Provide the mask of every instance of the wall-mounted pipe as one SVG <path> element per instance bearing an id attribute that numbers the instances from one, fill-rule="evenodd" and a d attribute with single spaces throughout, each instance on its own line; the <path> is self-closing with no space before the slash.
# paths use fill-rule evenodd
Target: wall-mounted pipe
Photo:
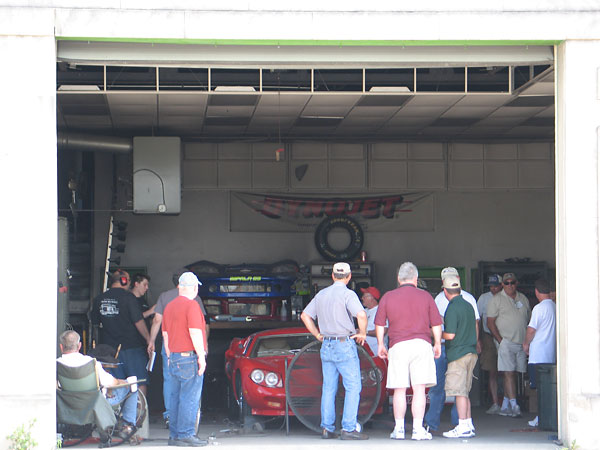
<path id="1" fill-rule="evenodd" d="M 57 138 L 57 144 L 59 149 L 66 150 L 88 151 L 97 152 L 128 153 L 133 150 L 133 143 L 131 138 L 100 135 L 94 135 L 79 133 L 67 133 L 59 132 Z"/>

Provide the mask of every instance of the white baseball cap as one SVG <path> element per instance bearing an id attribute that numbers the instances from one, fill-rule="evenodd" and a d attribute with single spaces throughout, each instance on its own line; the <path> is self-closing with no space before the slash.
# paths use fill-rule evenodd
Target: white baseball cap
<path id="1" fill-rule="evenodd" d="M 333 268 L 333 272 L 334 274 L 347 275 L 351 273 L 351 269 L 349 264 L 344 262 L 339 262 L 334 264 Z"/>
<path id="2" fill-rule="evenodd" d="M 202 283 L 200 282 L 195 274 L 191 272 L 185 272 L 179 277 L 178 284 L 180 286 L 189 286 L 202 285 Z"/>

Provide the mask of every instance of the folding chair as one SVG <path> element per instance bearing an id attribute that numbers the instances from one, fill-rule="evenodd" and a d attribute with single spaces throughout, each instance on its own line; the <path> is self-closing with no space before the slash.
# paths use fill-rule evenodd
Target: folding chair
<path id="1" fill-rule="evenodd" d="M 121 413 L 121 407 L 127 397 L 113 407 L 104 396 L 100 385 L 96 368 L 96 360 L 94 359 L 79 367 L 69 367 L 57 361 L 57 416 L 58 432 L 63 435 L 63 447 L 75 445 L 86 440 L 96 429 L 100 437 L 100 447 L 116 446 L 132 437 L 136 433 L 135 429 L 127 436 L 121 436 L 122 440 L 114 440 L 117 423 Z M 146 412 L 144 399 L 139 397 L 138 398 L 138 407 L 136 424 L 143 422 Z"/>

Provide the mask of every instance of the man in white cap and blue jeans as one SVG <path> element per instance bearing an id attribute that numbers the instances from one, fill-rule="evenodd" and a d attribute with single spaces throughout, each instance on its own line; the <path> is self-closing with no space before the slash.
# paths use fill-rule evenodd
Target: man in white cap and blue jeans
<path id="1" fill-rule="evenodd" d="M 355 292 L 347 288 L 351 275 L 350 264 L 339 262 L 333 265 L 332 276 L 333 284 L 317 293 L 301 314 L 301 318 L 307 328 L 322 344 L 320 352 L 322 365 L 323 381 L 321 403 L 321 417 L 322 439 L 329 439 L 337 437 L 335 430 L 335 399 L 338 387 L 338 377 L 342 376 L 345 393 L 342 421 L 341 440 L 361 440 L 368 439 L 367 435 L 361 432 L 357 419 L 361 388 L 361 379 L 360 366 L 356 344 L 363 345 L 366 338 L 367 316 Z M 359 329 L 357 333 L 351 317 L 356 317 Z M 318 318 L 318 328 L 314 322 Z"/>
<path id="2" fill-rule="evenodd" d="M 448 364 L 444 342 L 442 339 L 441 352 L 441 356 L 435 360 L 437 384 L 429 389 L 429 393 L 430 403 L 429 408 L 424 418 L 424 422 L 430 431 L 437 431 L 440 425 L 441 415 L 446 399 L 445 387 L 446 373 Z M 477 327 L 477 351 L 480 352 L 479 335 L 478 333 L 480 317 L 475 298 L 469 293 L 461 289 L 460 293 L 461 297 L 473 307 L 476 319 Z M 441 317 L 445 316 L 446 310 L 450 302 L 445 291 L 441 291 L 434 299 Z M 441 272 L 441 276 L 442 282 L 450 276 L 460 279 L 457 269 L 453 267 L 446 267 Z M 451 414 L 451 421 L 454 426 L 459 425 L 459 419 L 456 404 L 452 407 Z"/>
<path id="3" fill-rule="evenodd" d="M 205 330 L 205 320 L 199 305 L 194 299 L 197 295 L 200 282 L 193 272 L 185 272 L 180 276 L 178 285 L 179 295 L 166 306 L 162 323 L 163 329 L 163 340 L 170 373 L 170 401 L 169 446 L 206 446 L 208 441 L 199 439 L 196 435 L 198 413 L 203 381 L 203 377 L 206 367 L 207 341 Z"/>

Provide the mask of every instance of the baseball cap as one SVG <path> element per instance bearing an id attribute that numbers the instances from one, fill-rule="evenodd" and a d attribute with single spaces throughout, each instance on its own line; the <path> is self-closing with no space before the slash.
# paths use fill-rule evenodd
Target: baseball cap
<path id="1" fill-rule="evenodd" d="M 453 275 L 451 276 L 459 277 L 459 274 L 456 268 L 452 267 L 445 267 L 441 272 L 441 276 L 442 280 L 448 276 Z"/>
<path id="2" fill-rule="evenodd" d="M 379 300 L 381 295 L 379 290 L 375 287 L 374 286 L 370 286 L 370 287 L 360 289 L 362 293 L 368 293 L 372 295 L 376 300 Z"/>
<path id="3" fill-rule="evenodd" d="M 449 289 L 459 289 L 461 288 L 459 276 L 449 275 L 447 275 L 443 280 L 442 284 L 444 288 Z"/>
<path id="4" fill-rule="evenodd" d="M 200 282 L 195 274 L 191 272 L 184 272 L 179 278 L 178 285 L 181 286 L 189 286 L 202 285 L 202 283 Z"/>
<path id="5" fill-rule="evenodd" d="M 513 279 L 511 280 L 519 281 L 514 273 L 505 273 L 502 278 L 502 282 L 504 282 Z"/>
<path id="6" fill-rule="evenodd" d="M 488 277 L 488 285 L 495 286 L 502 284 L 502 277 L 498 274 L 493 274 Z"/>
<path id="7" fill-rule="evenodd" d="M 351 273 L 351 269 L 349 263 L 339 262 L 333 265 L 333 273 L 335 274 L 346 275 Z"/>

